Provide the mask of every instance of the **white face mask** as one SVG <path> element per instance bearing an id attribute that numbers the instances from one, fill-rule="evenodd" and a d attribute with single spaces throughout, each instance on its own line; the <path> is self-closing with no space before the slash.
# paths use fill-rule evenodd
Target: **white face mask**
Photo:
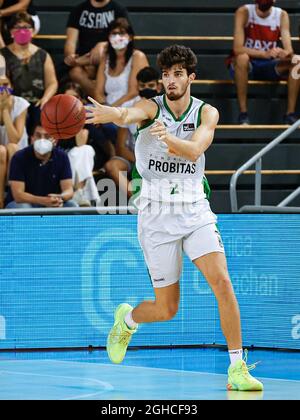
<path id="1" fill-rule="evenodd" d="M 120 50 L 126 48 L 130 42 L 129 36 L 127 34 L 123 35 L 119 35 L 115 34 L 117 35 L 111 35 L 109 38 L 109 40 L 112 46 L 115 50 Z"/>
<path id="2" fill-rule="evenodd" d="M 37 153 L 41 155 L 45 155 L 53 150 L 53 144 L 51 140 L 47 139 L 40 139 L 35 141 L 34 141 L 33 145 L 34 149 Z"/>

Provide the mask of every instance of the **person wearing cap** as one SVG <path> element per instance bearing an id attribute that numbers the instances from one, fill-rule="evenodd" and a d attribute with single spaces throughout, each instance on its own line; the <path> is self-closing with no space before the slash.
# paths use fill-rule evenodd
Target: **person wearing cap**
<path id="1" fill-rule="evenodd" d="M 29 106 L 29 102 L 20 97 L 13 95 L 12 87 L 9 79 L 7 78 L 6 73 L 5 59 L 0 54 L 0 208 L 4 208 L 4 194 L 6 183 L 6 178 L 9 164 L 16 151 L 27 146 L 28 142 L 28 137 L 25 126 L 27 114 L 27 110 Z"/>
<path id="2" fill-rule="evenodd" d="M 296 122 L 298 118 L 295 112 L 300 85 L 299 78 L 293 78 L 294 74 L 293 69 L 296 64 L 293 59 L 294 54 L 291 41 L 290 24 L 288 13 L 280 8 L 274 6 L 276 0 L 255 0 L 255 4 L 247 4 L 241 7 L 236 11 L 235 18 L 235 28 L 234 37 L 233 56 L 230 61 L 230 69 L 231 75 L 235 80 L 237 88 L 237 93 L 240 110 L 238 121 L 241 124 L 249 124 L 250 120 L 248 115 L 247 102 L 247 97 L 248 79 L 260 80 L 277 81 L 287 77 L 288 81 L 288 102 L 287 111 L 283 121 L 287 124 L 292 124 Z M 278 46 L 281 37 L 282 47 Z"/>

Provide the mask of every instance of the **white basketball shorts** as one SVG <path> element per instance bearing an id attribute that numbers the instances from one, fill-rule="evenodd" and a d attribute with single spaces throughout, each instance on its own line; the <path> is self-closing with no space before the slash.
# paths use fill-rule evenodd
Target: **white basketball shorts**
<path id="1" fill-rule="evenodd" d="M 224 248 L 220 234 L 216 226 L 217 218 L 210 208 L 209 202 L 205 199 L 199 202 L 191 204 L 179 204 L 160 203 L 141 198 L 139 206 L 138 223 L 138 236 L 154 288 L 160 288 L 169 286 L 178 282 L 181 277 L 183 250 L 192 262 L 193 261 L 205 255 L 215 252 L 224 253 Z"/>

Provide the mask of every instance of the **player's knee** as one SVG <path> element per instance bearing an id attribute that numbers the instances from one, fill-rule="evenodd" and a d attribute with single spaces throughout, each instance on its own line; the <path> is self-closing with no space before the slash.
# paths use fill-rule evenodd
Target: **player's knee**
<path id="1" fill-rule="evenodd" d="M 176 302 L 171 302 L 173 303 L 169 303 L 166 305 L 162 305 L 160 308 L 159 315 L 160 313 L 160 321 L 168 321 L 172 319 L 176 316 L 177 313 L 179 308 L 179 304 Z"/>
<path id="2" fill-rule="evenodd" d="M 247 69 L 249 65 L 250 59 L 249 55 L 246 53 L 242 53 L 244 54 L 240 54 L 235 57 L 235 62 L 238 67 Z"/>
<path id="3" fill-rule="evenodd" d="M 217 297 L 225 297 L 231 294 L 232 294 L 233 290 L 231 281 L 228 275 L 221 274 L 216 276 L 210 281 L 210 283 Z"/>

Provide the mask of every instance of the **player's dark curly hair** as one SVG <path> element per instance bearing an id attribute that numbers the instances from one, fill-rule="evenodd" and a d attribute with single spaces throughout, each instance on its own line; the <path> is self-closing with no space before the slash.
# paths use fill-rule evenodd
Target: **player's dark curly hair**
<path id="1" fill-rule="evenodd" d="M 190 48 L 183 46 L 177 45 L 173 45 L 166 48 L 158 55 L 157 59 L 157 63 L 158 67 L 162 70 L 166 69 L 170 69 L 173 65 L 180 64 L 187 70 L 188 75 L 193 74 L 191 73 L 196 73 L 197 62 L 197 58 L 194 52 Z"/>

